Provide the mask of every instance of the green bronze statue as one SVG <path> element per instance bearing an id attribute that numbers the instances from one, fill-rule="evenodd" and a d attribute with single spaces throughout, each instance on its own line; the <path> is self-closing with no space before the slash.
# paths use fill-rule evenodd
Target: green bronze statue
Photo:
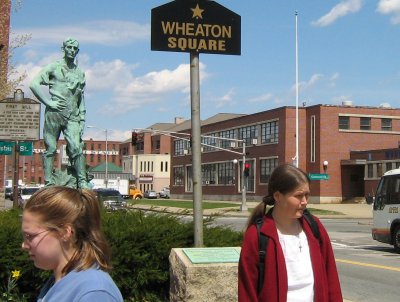
<path id="1" fill-rule="evenodd" d="M 79 188 L 88 188 L 85 159 L 83 153 L 83 145 L 82 136 L 85 125 L 85 116 L 86 112 L 84 100 L 85 76 L 84 72 L 75 64 L 75 58 L 79 51 L 79 41 L 68 37 L 63 43 L 62 49 L 64 53 L 63 59 L 55 61 L 43 68 L 30 84 L 30 88 L 39 101 L 45 105 L 43 136 L 46 149 L 43 156 L 43 160 L 45 183 L 46 186 L 55 185 L 61 185 L 73 186 Z M 62 132 L 67 143 L 67 152 L 70 164 L 68 175 L 72 176 L 74 180 L 72 185 L 70 180 L 63 180 L 64 183 L 60 183 L 60 177 L 53 168 L 54 160 L 57 150 L 57 145 L 61 132 Z M 48 86 L 50 96 L 42 90 L 42 86 Z"/>

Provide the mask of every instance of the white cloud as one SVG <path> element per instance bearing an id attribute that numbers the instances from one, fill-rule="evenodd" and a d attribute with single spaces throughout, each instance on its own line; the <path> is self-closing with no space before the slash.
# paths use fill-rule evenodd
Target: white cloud
<path id="1" fill-rule="evenodd" d="M 250 99 L 247 101 L 250 103 L 255 103 L 269 101 L 273 98 L 273 95 L 271 93 L 267 93 Z"/>
<path id="2" fill-rule="evenodd" d="M 129 82 L 133 81 L 133 77 L 132 72 L 136 66 L 129 65 L 122 61 L 118 59 L 109 62 L 101 61 L 97 62 L 91 66 L 86 67 L 88 68 L 82 67 L 85 71 L 86 78 L 87 84 L 87 88 L 90 92 L 97 91 L 112 90 L 123 85 L 127 85 Z"/>
<path id="3" fill-rule="evenodd" d="M 328 85 L 332 87 L 336 86 L 336 83 L 340 77 L 340 76 L 338 72 L 337 72 L 333 74 L 332 74 L 330 78 L 329 79 L 329 83 Z"/>
<path id="4" fill-rule="evenodd" d="M 385 14 L 392 15 L 391 20 L 392 24 L 400 24 L 400 0 L 380 0 L 377 7 L 377 11 L 382 14 Z"/>
<path id="5" fill-rule="evenodd" d="M 347 15 L 351 13 L 354 13 L 358 11 L 362 8 L 363 4 L 363 0 L 344 0 L 332 8 L 329 13 L 328 13 L 320 18 L 316 21 L 312 22 L 313 26 L 323 27 L 327 26 L 333 23 L 338 19 Z"/>
<path id="6" fill-rule="evenodd" d="M 315 73 L 317 74 L 313 74 L 307 82 L 299 82 L 299 90 L 305 90 L 314 87 L 324 76 L 321 74 Z M 293 85 L 292 87 L 292 91 L 295 91 L 296 87 L 296 85 Z"/>
<path id="7" fill-rule="evenodd" d="M 216 100 L 216 108 L 219 108 L 235 104 L 234 100 L 233 102 L 233 97 L 235 94 L 235 93 L 234 89 L 230 89 L 226 94 Z"/>
<path id="8" fill-rule="evenodd" d="M 22 35 L 27 33 L 31 33 L 31 40 L 28 42 L 32 45 L 41 44 L 55 44 L 62 46 L 62 41 L 68 37 L 72 37 L 76 39 L 81 43 L 106 45 L 111 46 L 118 46 L 128 44 L 134 41 L 148 39 L 150 38 L 150 24 L 138 24 L 133 22 L 117 20 L 96 20 L 77 25 L 71 25 L 47 27 L 43 28 L 38 27 L 34 28 L 18 28 L 12 30 L 17 34 Z"/>
<path id="9" fill-rule="evenodd" d="M 167 99 L 169 95 L 176 93 L 186 95 L 190 90 L 190 68 L 189 64 L 182 64 L 172 70 L 166 69 L 159 71 L 152 71 L 142 76 L 136 77 L 128 74 L 126 79 L 121 78 L 117 72 L 111 71 L 115 76 L 113 80 L 121 82 L 113 88 L 113 103 L 108 106 L 104 110 L 113 112 L 115 114 L 139 108 L 144 105 L 148 105 L 152 103 L 158 103 L 163 104 L 164 99 Z M 208 77 L 208 75 L 205 70 L 206 66 L 200 62 L 200 81 Z"/>

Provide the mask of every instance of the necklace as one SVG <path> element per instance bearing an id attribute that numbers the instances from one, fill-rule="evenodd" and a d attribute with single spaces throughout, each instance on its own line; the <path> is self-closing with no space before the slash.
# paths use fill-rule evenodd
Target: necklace
<path id="1" fill-rule="evenodd" d="M 302 244 L 300 235 L 302 230 L 301 229 L 300 223 L 298 224 L 299 232 L 296 236 L 298 239 L 298 245 L 300 253 L 302 252 Z"/>
<path id="2" fill-rule="evenodd" d="M 300 236 L 302 229 L 301 225 L 299 221 L 297 221 L 297 231 L 296 233 L 293 229 L 293 232 L 287 231 L 289 232 L 284 232 L 285 228 L 283 228 L 281 224 L 275 219 L 274 220 L 278 230 L 282 233 L 290 235 L 295 237 L 298 241 L 298 247 L 301 254 L 303 246 L 302 244 L 302 240 Z"/>

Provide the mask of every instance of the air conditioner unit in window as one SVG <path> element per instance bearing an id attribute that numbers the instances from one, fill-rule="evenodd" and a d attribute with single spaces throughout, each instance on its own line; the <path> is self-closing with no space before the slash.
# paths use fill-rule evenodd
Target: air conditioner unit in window
<path id="1" fill-rule="evenodd" d="M 206 182 L 205 180 L 205 184 L 208 185 L 211 183 L 207 180 Z"/>
<path id="2" fill-rule="evenodd" d="M 257 138 L 253 138 L 252 140 L 252 144 L 255 145 L 257 145 L 258 141 L 258 139 Z"/>

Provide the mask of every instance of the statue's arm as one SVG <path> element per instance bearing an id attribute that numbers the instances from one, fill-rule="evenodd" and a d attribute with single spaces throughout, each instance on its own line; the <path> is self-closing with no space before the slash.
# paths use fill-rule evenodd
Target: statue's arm
<path id="1" fill-rule="evenodd" d="M 50 106 L 51 99 L 43 92 L 42 87 L 43 84 L 45 83 L 42 84 L 42 72 L 45 72 L 43 71 L 42 71 L 32 80 L 29 87 L 38 100 L 46 106 Z"/>
<path id="2" fill-rule="evenodd" d="M 65 104 L 58 100 L 54 100 L 46 94 L 42 88 L 43 85 L 48 86 L 50 77 L 55 70 L 56 62 L 50 64 L 44 68 L 39 73 L 30 83 L 30 88 L 33 93 L 38 99 L 42 103 L 47 107 L 57 110 L 61 110 L 65 108 Z"/>

